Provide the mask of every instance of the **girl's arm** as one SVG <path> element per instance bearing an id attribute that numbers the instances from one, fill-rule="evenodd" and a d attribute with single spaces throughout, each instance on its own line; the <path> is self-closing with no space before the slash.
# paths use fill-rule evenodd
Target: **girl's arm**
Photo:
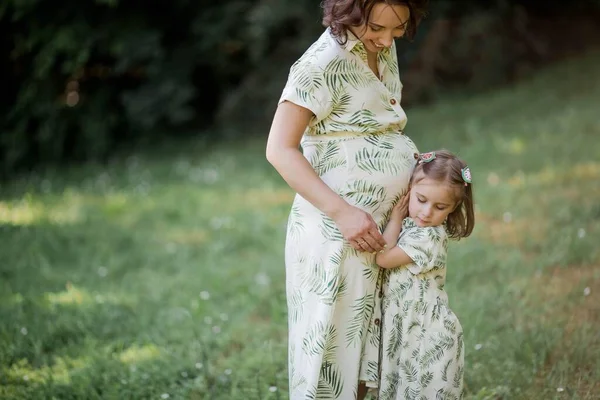
<path id="1" fill-rule="evenodd" d="M 384 240 L 378 229 L 377 225 L 371 216 L 362 210 L 349 204 L 323 182 L 303 155 L 299 149 L 301 138 L 313 115 L 310 110 L 290 102 L 286 101 L 278 105 L 272 124 L 266 148 L 266 157 L 292 189 L 333 220 L 342 234 L 354 248 L 360 251 L 376 252 L 382 249 L 385 244 Z"/>
<path id="2" fill-rule="evenodd" d="M 384 231 L 383 236 L 386 242 L 386 248 L 376 255 L 376 263 L 383 268 L 394 268 L 414 262 L 400 247 L 396 246 L 402 227 L 402 223 L 408 212 L 408 204 L 409 194 L 403 196 L 393 210 L 389 222 Z"/>

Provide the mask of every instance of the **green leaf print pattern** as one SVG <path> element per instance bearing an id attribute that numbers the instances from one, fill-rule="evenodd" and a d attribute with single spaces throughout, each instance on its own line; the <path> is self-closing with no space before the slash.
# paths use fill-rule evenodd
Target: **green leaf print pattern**
<path id="1" fill-rule="evenodd" d="M 325 216 L 321 220 L 319 227 L 322 235 L 326 241 L 342 241 L 343 237 L 341 233 L 335 224 L 333 220 Z"/>
<path id="2" fill-rule="evenodd" d="M 323 354 L 329 337 L 335 335 L 335 327 L 331 325 L 326 324 L 321 321 L 317 321 L 308 332 L 306 337 L 303 340 L 303 344 L 302 349 L 304 353 L 308 355 L 312 355 Z"/>
<path id="3" fill-rule="evenodd" d="M 304 229 L 304 225 L 302 221 L 302 214 L 300 210 L 298 205 L 294 204 L 292 207 L 288 221 L 287 230 L 288 234 L 292 237 L 298 237 Z"/>
<path id="4" fill-rule="evenodd" d="M 292 67 L 279 102 L 288 101 L 311 111 L 314 115 L 304 133 L 301 144 L 306 159 L 323 181 L 346 200 L 370 213 L 380 228 L 385 225 L 393 204 L 407 188 L 416 149 L 411 140 L 399 134 L 406 123 L 406 115 L 398 103 L 389 100 L 401 98 L 399 76 L 390 74 L 398 70 L 395 51 L 387 51 L 378 58 L 385 72 L 380 82 L 361 57 L 366 55 L 364 47 L 358 40 L 349 40 L 348 45 L 339 45 L 327 31 Z M 368 374 L 371 380 L 378 380 L 378 363 L 370 349 L 378 349 L 381 325 L 373 323 L 381 272 L 374 264 L 372 255 L 357 251 L 345 240 L 333 220 L 318 210 L 299 194 L 294 201 L 288 222 L 286 245 L 286 281 L 290 336 L 290 400 L 344 400 L 356 397 L 358 375 Z"/>
<path id="5" fill-rule="evenodd" d="M 326 305 L 332 305 L 337 301 L 339 297 L 344 295 L 347 289 L 347 281 L 345 277 L 338 275 L 336 267 L 326 267 L 321 260 L 310 263 L 307 269 L 300 272 L 301 283 L 305 290 L 318 296 L 321 302 Z"/>
<path id="6" fill-rule="evenodd" d="M 445 268 L 447 237 L 443 227 L 420 228 L 408 217 L 403 223 L 403 228 L 397 245 L 406 250 L 414 262 L 407 266 L 389 270 L 384 293 L 382 327 L 383 344 L 381 360 L 380 399 L 402 400 L 407 399 L 460 399 L 462 394 L 464 364 L 463 355 L 463 334 L 459 321 L 448 307 L 446 294 L 443 290 L 445 279 Z"/>
<path id="7" fill-rule="evenodd" d="M 359 343 L 364 336 L 364 333 L 367 325 L 373 312 L 374 306 L 374 294 L 369 294 L 356 300 L 352 308 L 354 315 L 349 324 L 346 334 L 346 343 L 347 347 Z"/>
<path id="8" fill-rule="evenodd" d="M 363 72 L 362 66 L 358 64 L 355 60 L 351 60 L 342 58 L 334 58 L 326 67 L 324 73 L 326 83 L 331 92 L 335 93 L 343 88 L 350 86 L 357 90 L 368 88 L 373 84 L 373 78 Z"/>
<path id="9" fill-rule="evenodd" d="M 345 196 L 353 201 L 354 204 L 365 209 L 378 209 L 382 201 L 386 198 L 387 194 L 385 189 L 383 186 L 372 184 L 365 180 L 357 180 L 350 183 L 349 187 L 346 188 Z"/>
<path id="10" fill-rule="evenodd" d="M 374 147 L 384 150 L 393 150 L 394 148 L 394 143 L 387 138 L 386 136 L 382 135 L 370 135 L 365 138 L 366 141 Z"/>
<path id="11" fill-rule="evenodd" d="M 405 156 L 399 159 L 399 155 L 395 152 L 383 150 L 370 149 L 365 147 L 355 154 L 355 163 L 359 169 L 368 173 L 369 174 L 383 174 L 392 176 L 397 174 L 406 167 L 410 166 L 410 160 Z"/>
<path id="12" fill-rule="evenodd" d="M 380 400 L 396 400 L 396 395 L 402 382 L 402 379 L 399 372 L 390 372 L 385 376 L 385 380 L 390 383 L 384 390 L 380 392 Z"/>
<path id="13" fill-rule="evenodd" d="M 401 365 L 401 369 L 407 382 L 417 382 L 418 372 L 419 372 L 415 365 L 410 360 L 406 359 Z"/>
<path id="14" fill-rule="evenodd" d="M 338 399 L 342 391 L 343 383 L 341 374 L 338 368 L 333 364 L 325 363 L 321 369 L 321 375 L 319 380 L 319 384 L 317 388 L 316 399 L 323 400 L 330 400 Z"/>
<path id="15" fill-rule="evenodd" d="M 323 142 L 316 144 L 315 150 L 311 155 L 309 161 L 318 176 L 322 176 L 331 170 L 347 165 L 344 155 L 340 155 L 340 149 L 339 145 L 333 142 Z"/>
<path id="16" fill-rule="evenodd" d="M 360 127 L 362 132 L 366 133 L 379 130 L 382 128 L 381 123 L 377 119 L 375 114 L 371 110 L 364 109 L 354 112 L 350 117 L 350 123 Z"/>
<path id="17" fill-rule="evenodd" d="M 419 382 L 422 387 L 426 387 L 432 382 L 434 378 L 434 374 L 432 372 L 428 371 L 420 377 L 420 382 Z"/>
<path id="18" fill-rule="evenodd" d="M 392 321 L 392 327 L 388 332 L 389 338 L 388 344 L 385 350 L 387 354 L 391 355 L 395 357 L 398 353 L 403 342 L 403 334 L 400 321 L 403 317 L 399 314 L 394 314 Z"/>

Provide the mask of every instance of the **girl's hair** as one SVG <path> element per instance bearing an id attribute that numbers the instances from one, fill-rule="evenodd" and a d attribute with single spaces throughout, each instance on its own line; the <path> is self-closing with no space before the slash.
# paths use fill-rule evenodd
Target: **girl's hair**
<path id="1" fill-rule="evenodd" d="M 426 162 L 419 160 L 415 168 L 411 178 L 411 186 L 426 178 L 442 183 L 448 184 L 452 188 L 456 202 L 456 208 L 448 215 L 446 223 L 446 229 L 450 238 L 458 239 L 466 237 L 470 235 L 474 227 L 475 222 L 474 215 L 474 203 L 473 198 L 472 183 L 466 183 L 463 178 L 462 169 L 467 167 L 466 163 L 447 150 L 434 151 L 435 157 L 430 162 Z"/>
<path id="2" fill-rule="evenodd" d="M 409 8 L 410 15 L 406 31 L 406 35 L 409 39 L 413 39 L 416 33 L 417 27 L 420 21 L 424 16 L 427 8 L 428 0 L 323 0 L 320 6 L 324 9 L 323 25 L 330 28 L 331 32 L 340 44 L 345 44 L 347 41 L 347 32 L 349 27 L 362 25 L 368 21 L 373 8 L 378 3 L 385 3 L 389 5 L 403 5 Z"/>

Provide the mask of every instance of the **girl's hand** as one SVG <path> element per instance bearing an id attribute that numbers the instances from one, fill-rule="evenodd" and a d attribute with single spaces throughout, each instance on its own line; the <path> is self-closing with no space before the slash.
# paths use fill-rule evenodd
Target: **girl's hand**
<path id="1" fill-rule="evenodd" d="M 402 196 L 398 202 L 394 207 L 391 214 L 391 219 L 394 220 L 402 221 L 409 215 L 408 209 L 409 199 L 410 197 L 408 192 L 406 195 Z"/>
<path id="2" fill-rule="evenodd" d="M 371 215 L 356 207 L 349 205 L 331 217 L 332 218 L 343 236 L 351 244 L 353 248 L 359 251 L 364 251 L 372 253 L 378 252 L 384 248 L 386 243 L 383 237 L 379 231 L 378 227 Z"/>

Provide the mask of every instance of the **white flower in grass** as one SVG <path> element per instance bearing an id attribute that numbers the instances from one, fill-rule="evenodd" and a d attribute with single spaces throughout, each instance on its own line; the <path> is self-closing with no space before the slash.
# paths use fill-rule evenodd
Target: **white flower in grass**
<path id="1" fill-rule="evenodd" d="M 149 379 L 149 375 L 146 373 L 145 372 L 142 376 L 143 381 L 144 380 L 148 380 Z"/>
<path id="2" fill-rule="evenodd" d="M 28 333 L 28 331 L 26 327 L 22 327 L 20 331 L 22 335 L 27 335 Z"/>
<path id="3" fill-rule="evenodd" d="M 578 238 L 582 239 L 586 236 L 586 232 L 585 229 L 581 228 L 578 231 Z"/>
<path id="4" fill-rule="evenodd" d="M 233 225 L 233 220 L 229 217 L 215 217 L 211 219 L 210 224 L 213 229 L 231 228 Z"/>
<path id="5" fill-rule="evenodd" d="M 175 165 L 175 169 L 177 173 L 182 175 L 186 173 L 190 170 L 191 165 L 189 161 L 185 159 L 180 159 Z"/>
<path id="6" fill-rule="evenodd" d="M 189 179 L 193 182 L 197 183 L 201 181 L 203 176 L 203 171 L 199 168 L 194 168 L 189 171 Z"/>
<path id="7" fill-rule="evenodd" d="M 166 251 L 171 254 L 175 253 L 177 250 L 177 248 L 176 244 L 172 243 L 167 243 L 165 247 Z"/>
<path id="8" fill-rule="evenodd" d="M 135 373 L 137 371 L 137 367 L 135 365 L 131 365 L 130 367 L 130 371 L 133 373 Z"/>
<path id="9" fill-rule="evenodd" d="M 204 322 L 208 325 L 212 324 L 213 320 L 212 318 L 207 316 L 207 317 L 204 318 Z"/>
<path id="10" fill-rule="evenodd" d="M 198 362 L 198 363 L 195 364 L 195 368 L 197 369 L 201 369 L 203 368 L 203 364 Z"/>
<path id="11" fill-rule="evenodd" d="M 28 381 L 29 379 L 28 375 L 24 375 L 23 378 L 24 381 Z"/>
<path id="12" fill-rule="evenodd" d="M 161 396 L 162 399 L 167 399 L 171 396 L 167 393 L 163 393 Z"/>
<path id="13" fill-rule="evenodd" d="M 100 277 L 102 277 L 102 278 L 107 276 L 108 272 L 107 268 L 106 268 L 102 266 L 98 268 L 97 272 Z"/>
<path id="14" fill-rule="evenodd" d="M 218 171 L 214 169 L 209 169 L 204 172 L 204 181 L 209 184 L 214 183 L 219 179 L 219 171 Z"/>
<path id="15" fill-rule="evenodd" d="M 219 316 L 219 318 L 223 321 L 227 321 L 228 319 L 228 315 L 224 313 L 221 313 Z"/>
<path id="16" fill-rule="evenodd" d="M 121 382 L 123 385 L 127 385 L 128 382 L 124 379 L 122 379 Z"/>
<path id="17" fill-rule="evenodd" d="M 43 193 L 48 193 L 51 191 L 52 187 L 52 183 L 48 180 L 44 179 L 41 184 L 41 189 Z"/>
<path id="18" fill-rule="evenodd" d="M 187 378 L 188 376 L 187 372 L 183 371 L 185 372 L 181 372 L 181 375 L 183 378 Z"/>
<path id="19" fill-rule="evenodd" d="M 218 326 L 213 326 L 212 329 L 213 333 L 217 334 L 221 332 L 221 328 Z"/>
<path id="20" fill-rule="evenodd" d="M 136 169 L 139 165 L 139 158 L 135 156 L 131 156 L 127 159 L 127 163 L 128 169 L 132 170 Z"/>
<path id="21" fill-rule="evenodd" d="M 564 392 L 565 389 L 563 387 L 559 387 L 555 390 L 557 390 L 557 392 Z"/>
<path id="22" fill-rule="evenodd" d="M 505 212 L 503 215 L 503 221 L 506 223 L 510 223 L 512 220 L 512 214 L 509 212 Z"/>
<path id="23" fill-rule="evenodd" d="M 269 286 L 270 284 L 270 278 L 266 273 L 262 272 L 255 276 L 255 282 L 260 286 Z"/>
<path id="24" fill-rule="evenodd" d="M 476 344 L 474 347 L 475 351 L 476 349 L 477 351 L 482 349 L 483 347 L 483 345 L 481 344 Z"/>
<path id="25" fill-rule="evenodd" d="M 210 293 L 207 291 L 202 291 L 200 294 L 200 298 L 205 301 L 210 299 Z"/>
<path id="26" fill-rule="evenodd" d="M 279 389 L 275 386 L 270 386 L 269 389 L 269 391 L 273 393 L 277 391 Z"/>
<path id="27" fill-rule="evenodd" d="M 224 372 L 224 374 L 229 376 L 230 375 L 232 374 L 232 370 L 230 369 L 226 369 Z"/>
<path id="28" fill-rule="evenodd" d="M 590 287 L 586 287 L 583 292 L 584 296 L 588 296 L 591 294 L 591 290 Z"/>

